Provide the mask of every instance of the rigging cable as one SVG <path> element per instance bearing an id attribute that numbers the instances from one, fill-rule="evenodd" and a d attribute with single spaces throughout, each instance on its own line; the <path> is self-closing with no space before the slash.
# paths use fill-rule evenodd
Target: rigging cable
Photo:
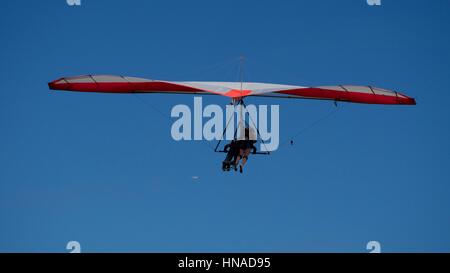
<path id="1" fill-rule="evenodd" d="M 323 116 L 312 122 L 306 126 L 304 127 L 285 141 L 281 143 L 279 147 L 276 151 L 278 151 L 282 148 L 289 144 L 293 145 L 294 143 L 293 141 L 301 135 L 312 129 L 319 124 L 330 118 L 336 114 L 339 110 L 339 108 L 335 102 L 336 107 Z"/>

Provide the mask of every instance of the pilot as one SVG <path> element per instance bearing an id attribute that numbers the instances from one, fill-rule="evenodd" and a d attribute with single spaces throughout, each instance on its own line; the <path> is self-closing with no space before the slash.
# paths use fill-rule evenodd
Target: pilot
<path id="1" fill-rule="evenodd" d="M 240 151 L 238 144 L 238 142 L 234 140 L 232 140 L 229 144 L 225 145 L 224 150 L 227 154 L 225 159 L 222 164 L 222 170 L 225 171 L 230 171 L 231 164 L 233 164 L 233 167 L 236 172 L 237 168 L 237 167 L 235 163 Z"/>

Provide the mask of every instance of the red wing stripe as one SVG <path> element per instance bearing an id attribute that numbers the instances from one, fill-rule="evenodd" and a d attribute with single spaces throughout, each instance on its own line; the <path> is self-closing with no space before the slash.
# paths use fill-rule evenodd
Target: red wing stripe
<path id="1" fill-rule="evenodd" d="M 128 93 L 141 92 L 145 93 L 158 92 L 164 93 L 165 92 L 171 93 L 175 92 L 194 93 L 198 93 L 207 92 L 207 91 L 182 85 L 171 83 L 158 81 L 140 82 L 131 82 L 127 81 L 123 82 L 96 82 L 93 78 L 93 82 L 78 82 L 74 83 L 69 82 L 65 79 L 61 79 L 49 83 L 49 88 L 53 90 L 63 90 L 70 91 L 89 92 L 112 93 Z"/>
<path id="2" fill-rule="evenodd" d="M 345 92 L 333 90 L 329 90 L 320 88 L 304 88 L 300 89 L 297 89 L 281 91 L 276 92 L 276 93 L 293 96 L 296 96 L 300 98 L 323 99 L 341 101 L 358 103 L 375 104 L 394 104 L 415 105 L 416 103 L 414 99 L 401 94 L 399 94 L 403 96 L 391 96 L 378 94 L 357 92 L 349 90 Z"/>

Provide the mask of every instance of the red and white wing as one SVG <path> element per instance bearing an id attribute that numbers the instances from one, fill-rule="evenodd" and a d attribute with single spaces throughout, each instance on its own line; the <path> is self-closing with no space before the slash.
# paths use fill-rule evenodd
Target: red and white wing
<path id="1" fill-rule="evenodd" d="M 296 87 L 292 86 L 271 92 L 261 92 L 253 95 L 273 97 L 288 98 L 311 99 L 330 100 L 356 103 L 375 104 L 384 104 L 407 105 L 416 105 L 415 99 L 407 96 L 399 92 L 369 86 L 339 85 L 337 86 L 303 87 Z"/>
<path id="2" fill-rule="evenodd" d="M 53 90 L 62 90 L 69 91 L 88 92 L 111 93 L 184 93 L 195 94 L 209 92 L 206 90 L 202 90 L 174 82 L 160 81 L 133 77 L 101 75 L 85 75 L 87 76 L 67 77 L 56 80 L 49 83 L 49 88 Z"/>
<path id="3" fill-rule="evenodd" d="M 288 98 L 311 99 L 329 100 L 373 104 L 392 104 L 413 105 L 417 104 L 414 99 L 398 92 L 367 86 L 356 86 L 348 85 L 313 87 L 306 87 L 289 85 L 258 83 L 248 83 L 232 82 L 183 82 L 152 80 L 140 78 L 120 76 L 93 75 L 74 77 L 62 78 L 49 83 L 50 90 L 61 90 L 85 92 L 118 93 L 155 93 L 178 94 L 212 94 L 225 96 L 231 98 L 238 98 L 250 96 L 256 96 L 280 98 Z"/>

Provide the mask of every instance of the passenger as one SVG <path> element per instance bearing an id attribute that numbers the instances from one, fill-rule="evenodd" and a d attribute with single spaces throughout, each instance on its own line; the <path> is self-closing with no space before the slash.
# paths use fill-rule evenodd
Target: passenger
<path id="1" fill-rule="evenodd" d="M 235 164 L 236 167 L 239 164 L 239 169 L 240 173 L 243 173 L 243 168 L 246 164 L 248 160 L 248 156 L 250 155 L 251 151 L 255 149 L 254 145 L 257 141 L 254 132 L 254 130 L 249 128 L 250 127 L 246 127 L 244 131 L 245 132 L 245 136 L 241 138 L 236 142 L 238 142 L 239 150 L 239 154 L 236 159 Z M 239 163 L 241 161 L 240 165 Z"/>

